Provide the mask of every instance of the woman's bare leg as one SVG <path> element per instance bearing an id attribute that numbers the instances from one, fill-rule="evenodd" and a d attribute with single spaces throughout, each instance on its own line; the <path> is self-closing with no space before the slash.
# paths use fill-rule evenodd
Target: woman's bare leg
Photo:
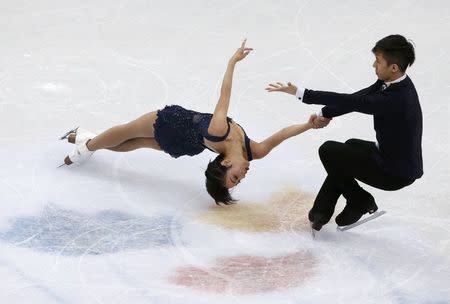
<path id="1" fill-rule="evenodd" d="M 154 138 L 134 138 L 126 141 L 118 145 L 118 146 L 107 148 L 105 148 L 112 151 L 121 152 L 127 152 L 135 150 L 141 148 L 151 148 L 157 150 L 162 150 L 159 145 Z M 68 136 L 68 142 L 74 144 L 75 144 L 76 133 L 73 133 Z"/>
<path id="2" fill-rule="evenodd" d="M 142 148 L 149 148 L 157 150 L 162 150 L 157 142 L 155 138 L 139 137 L 141 138 L 136 138 L 130 139 L 114 147 L 105 148 L 112 151 L 121 152 L 127 152 Z M 73 163 L 67 155 L 63 162 L 68 166 Z M 75 143 L 75 134 L 71 134 L 68 139 L 70 143 Z"/>
<path id="3" fill-rule="evenodd" d="M 149 148 L 157 150 L 161 150 L 160 146 L 159 145 L 154 138 L 134 138 L 126 141 L 122 143 L 117 146 L 109 148 L 106 148 L 109 150 L 119 152 L 127 152 L 142 148 Z"/>
<path id="4" fill-rule="evenodd" d="M 108 149 L 116 147 L 130 139 L 143 138 L 154 138 L 154 130 L 153 125 L 156 120 L 157 116 L 157 112 L 155 111 L 143 115 L 140 117 L 128 123 L 116 126 L 113 127 L 96 136 L 87 143 L 88 150 L 95 151 L 101 149 Z"/>

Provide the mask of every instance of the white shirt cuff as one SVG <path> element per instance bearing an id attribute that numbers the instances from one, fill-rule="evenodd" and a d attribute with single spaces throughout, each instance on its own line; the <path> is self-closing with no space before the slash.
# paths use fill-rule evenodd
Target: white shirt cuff
<path id="1" fill-rule="evenodd" d="M 323 114 L 321 109 L 317 112 L 317 116 L 322 117 L 323 117 Z"/>
<path id="2" fill-rule="evenodd" d="M 305 90 L 304 88 L 297 88 L 296 97 L 301 101 L 303 101 L 303 98 Z"/>

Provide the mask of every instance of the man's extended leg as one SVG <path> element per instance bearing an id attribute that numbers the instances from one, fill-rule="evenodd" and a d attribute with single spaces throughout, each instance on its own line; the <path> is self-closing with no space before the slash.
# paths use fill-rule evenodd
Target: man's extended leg
<path id="1" fill-rule="evenodd" d="M 314 204 L 308 215 L 309 219 L 313 224 L 313 228 L 316 230 L 320 230 L 322 226 L 328 223 L 334 212 L 335 206 L 342 192 L 342 177 L 341 173 L 342 169 L 338 167 L 341 160 L 346 158 L 344 154 L 348 153 L 348 148 L 342 143 L 334 141 L 326 141 L 319 149 L 319 155 L 323 165 L 328 174 L 314 202 Z"/>

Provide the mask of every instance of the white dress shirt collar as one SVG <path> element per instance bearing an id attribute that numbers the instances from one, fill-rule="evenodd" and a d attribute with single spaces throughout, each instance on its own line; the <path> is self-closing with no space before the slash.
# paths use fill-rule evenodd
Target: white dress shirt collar
<path id="1" fill-rule="evenodd" d="M 388 88 L 391 84 L 392 84 L 400 82 L 406 78 L 407 76 L 406 72 L 405 74 L 402 74 L 404 75 L 392 81 L 388 82 L 384 82 Z"/>

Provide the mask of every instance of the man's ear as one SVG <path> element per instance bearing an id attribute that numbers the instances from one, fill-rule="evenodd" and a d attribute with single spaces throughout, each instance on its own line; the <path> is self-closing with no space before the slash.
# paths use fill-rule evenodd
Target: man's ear
<path id="1" fill-rule="evenodd" d="M 394 73 L 396 73 L 400 71 L 399 66 L 396 64 L 392 64 L 391 67 L 391 71 Z"/>

